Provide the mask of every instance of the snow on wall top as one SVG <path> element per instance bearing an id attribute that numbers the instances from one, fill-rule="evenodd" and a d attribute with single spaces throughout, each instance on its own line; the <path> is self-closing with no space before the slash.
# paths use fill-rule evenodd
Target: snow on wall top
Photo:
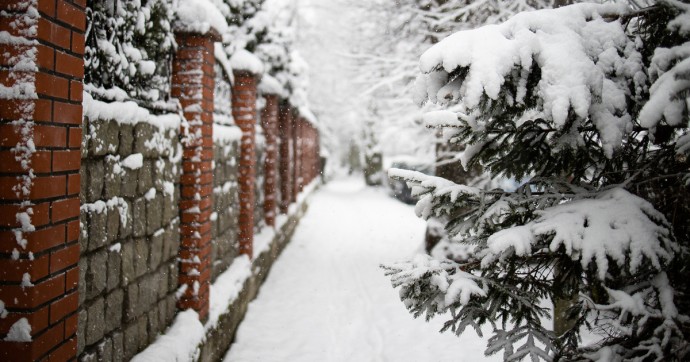
<path id="1" fill-rule="evenodd" d="M 205 328 L 199 320 L 198 314 L 194 310 L 188 309 L 177 314 L 173 323 L 168 329 L 165 334 L 160 335 L 155 342 L 151 344 L 143 351 L 132 358 L 131 362 L 177 361 L 192 361 L 197 359 L 199 354 L 198 345 L 205 338 Z"/>
<path id="2" fill-rule="evenodd" d="M 146 109 L 131 101 L 123 102 L 115 102 L 107 103 L 93 99 L 93 98 L 88 92 L 84 92 L 83 97 L 83 115 L 90 119 L 113 120 L 121 124 L 134 124 L 142 122 L 148 123 L 163 129 L 179 129 L 181 122 L 181 117 L 177 114 L 153 115 Z"/>
<path id="3" fill-rule="evenodd" d="M 242 134 L 242 130 L 238 126 L 232 125 L 226 125 L 215 123 L 213 125 L 213 136 L 214 142 L 218 142 L 225 143 L 230 142 L 237 141 L 241 140 Z"/>
<path id="4" fill-rule="evenodd" d="M 228 26 L 226 21 L 219 10 L 214 4 L 207 0 L 179 0 L 174 9 L 176 20 L 174 24 L 175 30 L 179 31 L 192 32 L 204 34 L 213 29 L 222 34 L 228 30 Z"/>
<path id="5" fill-rule="evenodd" d="M 277 95 L 281 97 L 286 97 L 287 93 L 285 89 L 276 78 L 268 74 L 263 74 L 261 81 L 258 86 L 259 91 L 264 94 L 272 94 Z"/>
<path id="6" fill-rule="evenodd" d="M 256 56 L 248 51 L 244 49 L 238 49 L 233 54 L 230 59 L 230 64 L 233 69 L 243 71 L 247 71 L 257 75 L 263 74 L 264 70 L 264 65 L 262 61 Z"/>

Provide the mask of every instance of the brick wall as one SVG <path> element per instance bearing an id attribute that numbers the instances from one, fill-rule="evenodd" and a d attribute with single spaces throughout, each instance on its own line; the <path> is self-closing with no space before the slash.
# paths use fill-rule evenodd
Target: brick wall
<path id="1" fill-rule="evenodd" d="M 311 133 L 293 126 L 298 115 L 294 108 L 274 95 L 265 95 L 267 102 L 260 120 L 256 108 L 258 75 L 236 70 L 232 98 L 218 102 L 214 97 L 219 91 L 213 49 L 218 34 L 177 34 L 178 49 L 173 66 L 172 97 L 179 99 L 184 118 L 177 113 L 157 115 L 132 103 L 105 103 L 83 96 L 85 1 L 36 0 L 34 10 L 20 0 L 0 2 L 3 13 L 0 31 L 36 41 L 0 43 L 0 84 L 14 91 L 0 99 L 0 302 L 0 360 L 126 360 L 149 345 L 171 323 L 178 309 L 195 308 L 203 321 L 208 313 L 209 284 L 240 252 L 252 256 L 254 226 L 273 223 L 278 199 L 285 214 L 296 195 L 297 179 L 312 180 L 307 170 Z M 255 262 L 265 268 L 294 231 L 295 221 L 277 230 L 276 243 Z M 226 109 L 219 111 L 237 123 L 213 125 L 215 103 Z M 136 107 L 137 118 L 120 118 L 119 107 Z M 261 120 L 266 146 L 256 147 L 256 130 Z M 220 133 L 238 136 L 213 138 L 216 126 Z M 303 207 L 290 217 L 296 220 L 304 211 Z M 252 286 L 255 295 L 260 278 Z M 300 154 L 304 167 L 298 167 Z"/>
<path id="2" fill-rule="evenodd" d="M 10 35 L 2 40 L 10 40 L 0 45 L 0 84 L 15 91 L 0 98 L 0 233 L 0 297 L 2 301 L 0 325 L 0 360 L 15 360 L 66 359 L 76 354 L 78 261 L 79 257 L 79 147 L 81 136 L 81 107 L 85 19 L 83 1 L 54 1 L 39 0 L 34 3 L 6 1 L 0 2 L 1 12 L 0 30 Z M 14 42 L 12 37 L 21 37 L 30 41 Z M 30 331 L 21 326 L 30 326 Z"/>
<path id="3" fill-rule="evenodd" d="M 237 231 L 238 227 L 239 205 L 237 181 L 238 171 L 239 143 L 241 136 L 241 132 L 232 119 L 232 109 L 231 96 L 232 92 L 231 77 L 220 64 L 216 63 L 214 67 L 215 71 L 214 90 L 214 151 L 213 174 L 214 178 L 213 201 L 213 212 L 211 216 L 212 228 L 212 281 L 228 268 L 239 252 L 239 248 Z"/>
<path id="4" fill-rule="evenodd" d="M 216 140 L 214 144 L 214 213 L 212 217 L 212 277 L 213 281 L 221 273 L 227 269 L 239 252 L 238 235 L 237 236 L 239 208 L 237 181 L 238 171 L 237 159 L 239 152 L 239 141 L 229 140 Z M 217 127 L 235 127 L 218 125 Z"/>

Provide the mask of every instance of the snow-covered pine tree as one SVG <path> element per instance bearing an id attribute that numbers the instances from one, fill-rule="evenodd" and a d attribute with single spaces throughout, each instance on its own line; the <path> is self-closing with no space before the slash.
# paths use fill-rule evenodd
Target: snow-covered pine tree
<path id="1" fill-rule="evenodd" d="M 503 352 L 505 360 L 544 360 L 661 361 L 686 360 L 689 354 L 688 314 L 687 299 L 688 227 L 690 137 L 688 111 L 690 92 L 690 3 L 667 0 L 637 11 L 623 4 L 582 4 L 518 14 L 501 24 L 455 33 L 423 53 L 420 63 L 423 74 L 417 79 L 417 102 L 434 102 L 448 109 L 425 114 L 426 126 L 442 128 L 446 142 L 467 145 L 461 157 L 465 168 L 479 165 L 493 175 L 529 180 L 512 192 L 496 189 L 488 191 L 413 172 L 393 169 L 389 176 L 406 180 L 421 199 L 415 209 L 422 218 L 441 217 L 449 220 L 445 227 L 453 242 L 463 246 L 464 254 L 456 260 L 436 260 L 422 254 L 413 260 L 384 267 L 409 310 L 416 316 L 449 313 L 451 317 L 443 328 L 461 334 L 470 326 L 481 335 L 484 324 L 492 328 L 486 354 Z M 559 336 L 550 329 L 550 300 L 579 295 L 568 313 L 573 325 Z"/>
<path id="2" fill-rule="evenodd" d="M 107 1 L 89 0 L 87 4 L 87 21 L 85 57 L 85 87 L 94 97 L 106 100 L 116 100 L 131 99 L 155 108 L 164 107 L 170 91 L 170 83 L 171 63 L 175 42 L 171 27 L 173 15 L 170 0 L 121 0 Z"/>

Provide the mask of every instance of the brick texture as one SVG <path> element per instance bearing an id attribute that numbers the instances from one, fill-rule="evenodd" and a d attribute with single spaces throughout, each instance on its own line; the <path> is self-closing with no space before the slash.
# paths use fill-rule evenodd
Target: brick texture
<path id="1" fill-rule="evenodd" d="M 5 86 L 32 82 L 38 99 L 4 99 L 0 102 L 0 240 L 0 296 L 8 313 L 0 322 L 0 360 L 13 361 L 48 360 L 68 360 L 76 358 L 76 330 L 66 327 L 68 321 L 75 320 L 79 298 L 74 274 L 78 274 L 80 246 L 76 239 L 79 229 L 80 202 L 79 197 L 80 142 L 70 142 L 70 135 L 81 135 L 82 114 L 81 95 L 84 70 L 83 41 L 86 22 L 84 3 L 64 0 L 37 0 L 31 9 L 24 6 L 7 6 L 7 19 L 16 19 L 7 30 L 5 20 L 0 27 L 14 35 L 33 37 L 37 45 L 0 44 L 0 77 Z M 15 323 L 21 323 L 24 318 L 31 326 L 31 342 L 5 341 L 5 336 Z M 38 69 L 33 72 L 13 72 L 12 69 L 21 58 L 33 59 Z M 32 142 L 36 152 L 23 152 Z M 18 0 L 9 0 L 8 5 L 26 3 Z"/>
<path id="2" fill-rule="evenodd" d="M 240 143 L 239 172 L 238 182 L 239 194 L 239 245 L 240 253 L 247 255 L 251 258 L 253 254 L 254 215 L 256 174 L 255 127 L 257 120 L 256 104 L 257 90 L 257 77 L 251 73 L 244 71 L 234 71 L 235 80 L 232 93 L 233 118 L 242 131 L 242 137 Z"/>
<path id="3" fill-rule="evenodd" d="M 265 135 L 266 141 L 264 168 L 264 202 L 263 204 L 265 221 L 268 226 L 275 226 L 276 206 L 278 192 L 277 188 L 278 178 L 278 122 L 279 100 L 277 95 L 264 95 L 266 103 L 261 115 L 261 123 Z"/>
<path id="4" fill-rule="evenodd" d="M 302 125 L 304 121 L 302 117 L 301 118 L 298 112 L 295 116 L 292 130 L 294 159 L 293 166 L 293 179 L 291 201 L 296 203 L 297 196 L 303 187 L 302 166 L 303 160 L 302 158 L 303 154 L 302 143 L 303 145 L 302 129 L 303 129 Z"/>
<path id="5" fill-rule="evenodd" d="M 280 142 L 279 151 L 280 197 L 279 207 L 281 214 L 287 214 L 292 198 L 292 190 L 293 174 L 292 170 L 293 148 L 292 128 L 293 122 L 293 109 L 287 101 L 282 101 L 279 108 L 278 133 Z"/>
<path id="6" fill-rule="evenodd" d="M 213 156 L 213 129 L 212 125 L 214 106 L 213 98 L 214 84 L 214 42 L 220 40 L 217 35 L 211 32 L 204 35 L 190 34 L 177 34 L 176 38 L 178 46 L 173 65 L 172 86 L 172 96 L 179 99 L 189 125 L 188 130 L 182 130 L 184 151 L 183 155 L 180 191 L 181 196 L 179 205 L 181 242 L 178 256 L 180 257 L 178 284 L 186 290 L 178 301 L 178 309 L 195 309 L 199 314 L 201 320 L 205 320 L 208 315 L 211 272 L 211 222 L 209 217 L 212 211 L 213 174 L 212 168 Z"/>

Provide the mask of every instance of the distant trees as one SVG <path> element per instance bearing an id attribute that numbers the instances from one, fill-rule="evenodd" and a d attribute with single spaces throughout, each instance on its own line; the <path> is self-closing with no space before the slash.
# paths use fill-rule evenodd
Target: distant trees
<path id="1" fill-rule="evenodd" d="M 361 72 L 361 77 L 353 79 L 361 90 L 362 117 L 371 125 L 371 130 L 367 132 L 375 135 L 377 142 L 386 154 L 406 153 L 420 155 L 431 160 L 435 151 L 433 144 L 434 135 L 420 127 L 421 121 L 420 112 L 410 100 L 413 83 L 418 71 L 418 58 L 427 48 L 453 32 L 505 20 L 511 15 L 521 11 L 550 7 L 554 0 L 518 1 L 497 0 L 459 1 L 435 0 L 413 0 L 387 1 L 369 1 L 359 4 L 376 20 L 374 29 L 362 25 L 362 31 L 372 35 L 354 50 L 353 58 Z"/>
<path id="2" fill-rule="evenodd" d="M 470 326 L 480 334 L 482 324 L 493 327 L 486 354 L 503 353 L 505 360 L 520 360 L 528 356 L 534 360 L 686 360 L 690 349 L 687 287 L 690 203 L 690 139 L 688 109 L 690 86 L 690 3 L 666 0 L 648 7 L 586 4 L 519 14 L 507 20 L 495 14 L 503 23 L 456 33 L 434 45 L 421 56 L 421 74 L 416 81 L 416 100 L 442 108 L 424 115 L 424 126 L 442 129 L 444 142 L 465 147 L 458 157 L 465 169 L 479 166 L 490 175 L 525 180 L 515 191 L 477 188 L 410 171 L 394 170 L 389 175 L 407 181 L 421 198 L 415 209 L 422 218 L 439 217 L 446 220 L 445 229 L 455 247 L 454 260 L 436 260 L 427 256 L 385 267 L 406 305 L 415 316 L 449 314 L 445 329 L 461 334 Z M 550 328 L 550 300 L 575 300 L 565 312 L 569 323 L 556 333 Z M 581 343 L 586 333 L 589 344 Z"/>

